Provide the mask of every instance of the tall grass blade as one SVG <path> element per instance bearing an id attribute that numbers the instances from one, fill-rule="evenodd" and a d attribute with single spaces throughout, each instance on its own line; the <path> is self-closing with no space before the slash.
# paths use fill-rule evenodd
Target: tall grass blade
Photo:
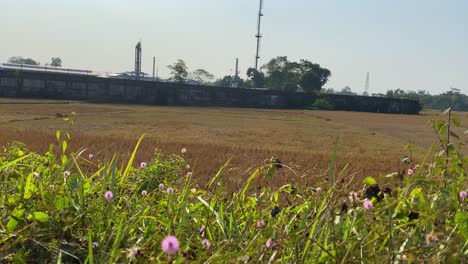
<path id="1" fill-rule="evenodd" d="M 140 144 L 141 144 L 142 139 L 144 138 L 145 134 L 143 134 L 139 139 L 135 147 L 129 160 L 125 170 L 121 177 L 120 184 L 123 184 L 127 177 L 128 177 L 129 171 L 133 164 L 135 156 Z"/>
<path id="2" fill-rule="evenodd" d="M 216 181 L 220 176 L 225 167 L 230 163 L 231 159 L 230 158 L 227 162 L 222 165 L 216 174 L 210 181 L 207 186 L 207 189 L 209 189 Z"/>

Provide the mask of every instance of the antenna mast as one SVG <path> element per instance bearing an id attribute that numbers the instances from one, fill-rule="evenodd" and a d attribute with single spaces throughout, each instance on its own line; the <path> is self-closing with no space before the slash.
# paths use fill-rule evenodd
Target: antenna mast
<path id="1" fill-rule="evenodd" d="M 260 46 L 261 32 L 260 33 L 261 25 L 261 18 L 263 15 L 262 11 L 263 7 L 263 0 L 260 0 L 260 3 L 258 16 L 257 35 L 255 36 L 257 39 L 257 44 L 255 62 L 255 69 L 258 69 L 258 59 L 260 58 L 259 53 Z"/>

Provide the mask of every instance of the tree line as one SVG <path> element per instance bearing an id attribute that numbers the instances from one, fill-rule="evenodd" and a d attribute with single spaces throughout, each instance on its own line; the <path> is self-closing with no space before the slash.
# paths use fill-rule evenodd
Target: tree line
<path id="1" fill-rule="evenodd" d="M 192 72 L 189 71 L 185 61 L 179 60 L 173 64 L 168 66 L 170 70 L 170 79 L 180 82 L 189 79 L 195 80 L 202 84 L 218 86 L 246 88 L 266 88 L 288 92 L 319 92 L 329 79 L 331 75 L 331 71 L 307 60 L 300 60 L 299 62 L 289 61 L 286 56 L 280 56 L 272 59 L 258 70 L 254 68 L 248 68 L 246 74 L 247 78 L 243 79 L 237 75 L 228 75 L 215 80 L 214 75 L 203 69 L 198 69 Z"/>
<path id="2" fill-rule="evenodd" d="M 454 110 L 459 111 L 468 111 L 468 96 L 460 92 L 460 89 L 454 88 L 450 88 L 450 90 L 437 95 L 433 95 L 425 90 L 420 90 L 416 91 L 397 89 L 393 90 L 389 90 L 385 93 L 373 93 L 372 96 L 380 97 L 395 98 L 418 100 L 423 108 L 429 109 L 444 110 L 450 107 Z M 335 90 L 331 88 L 327 89 L 323 89 L 323 93 L 331 94 L 354 95 L 360 95 L 357 93 L 352 91 L 350 87 L 346 86 L 340 90 Z"/>
<path id="3" fill-rule="evenodd" d="M 468 96 L 460 92 L 460 90 L 455 88 L 450 88 L 450 90 L 437 95 L 432 95 L 425 90 L 413 91 L 405 91 L 400 89 L 392 90 L 388 90 L 385 96 L 392 98 L 398 98 L 413 99 L 418 100 L 423 108 L 443 110 L 452 107 L 453 110 L 460 111 L 468 111 Z"/>
<path id="4" fill-rule="evenodd" d="M 8 63 L 20 64 L 31 65 L 39 65 L 41 64 L 37 61 L 33 59 L 29 58 L 24 58 L 20 56 L 14 56 L 16 57 L 11 57 L 8 59 Z M 62 62 L 61 58 L 57 57 L 52 57 L 50 63 L 45 63 L 44 66 L 58 67 L 62 67 Z"/>

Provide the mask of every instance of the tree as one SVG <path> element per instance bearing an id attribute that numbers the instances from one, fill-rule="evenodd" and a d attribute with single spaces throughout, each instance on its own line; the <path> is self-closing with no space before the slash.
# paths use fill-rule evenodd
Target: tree
<path id="1" fill-rule="evenodd" d="M 331 71 L 325 68 L 323 68 L 318 64 L 313 63 L 307 60 L 301 60 L 300 63 L 301 80 L 300 84 L 303 90 L 307 92 L 316 92 L 321 90 L 323 86 L 327 83 L 329 78 L 331 75 Z"/>
<path id="2" fill-rule="evenodd" d="M 216 86 L 226 87 L 230 87 L 232 83 L 233 78 L 231 77 L 233 76 L 227 75 L 222 78 L 215 81 L 214 84 Z"/>
<path id="3" fill-rule="evenodd" d="M 208 83 L 214 79 L 214 75 L 203 69 L 198 69 L 191 73 L 191 78 L 203 84 L 204 84 Z"/>
<path id="4" fill-rule="evenodd" d="M 247 73 L 247 75 L 250 81 L 251 81 L 252 87 L 256 87 L 259 88 L 264 87 L 265 83 L 265 77 L 264 73 L 254 68 L 248 68 Z"/>
<path id="5" fill-rule="evenodd" d="M 218 79 L 212 84 L 216 86 L 227 87 L 233 87 L 242 88 L 246 87 L 246 83 L 245 80 L 237 76 L 238 77 L 234 76 L 227 75 L 220 79 Z"/>
<path id="6" fill-rule="evenodd" d="M 187 78 L 188 74 L 188 68 L 183 60 L 179 59 L 178 60 L 178 61 L 171 65 L 167 66 L 171 71 L 171 79 L 180 82 L 182 82 Z"/>
<path id="7" fill-rule="evenodd" d="M 55 67 L 62 67 L 62 62 L 61 58 L 57 57 L 53 57 L 51 58 L 51 62 L 50 66 Z"/>
<path id="8" fill-rule="evenodd" d="M 306 60 L 302 60 L 299 62 L 292 62 L 288 61 L 287 56 L 279 56 L 269 61 L 268 63 L 262 66 L 262 68 L 266 73 L 266 82 L 267 86 L 276 89 L 289 92 L 296 92 L 299 88 L 306 92 L 318 92 L 326 83 L 331 74 L 330 70 L 320 67 L 320 64 L 315 64 Z"/>
<path id="9" fill-rule="evenodd" d="M 39 63 L 34 60 L 30 58 L 24 58 L 20 56 L 15 56 L 17 57 L 10 57 L 8 61 L 8 63 L 22 64 L 33 65 L 39 65 Z"/>
<path id="10" fill-rule="evenodd" d="M 356 95 L 356 93 L 352 92 L 351 88 L 349 86 L 345 86 L 341 91 L 340 93 L 344 95 Z"/>

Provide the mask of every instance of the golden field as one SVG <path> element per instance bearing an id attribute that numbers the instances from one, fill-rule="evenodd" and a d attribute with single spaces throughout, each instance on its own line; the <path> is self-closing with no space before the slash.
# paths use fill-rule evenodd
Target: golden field
<path id="1" fill-rule="evenodd" d="M 72 136 L 68 148 L 75 151 L 84 148 L 96 157 L 89 166 L 101 160 L 110 159 L 114 153 L 118 153 L 120 160 L 124 160 L 130 155 L 137 140 L 145 132 L 145 137 L 137 155 L 136 161 L 151 161 L 156 148 L 166 154 L 174 153 L 184 156 L 192 167 L 194 176 L 199 184 L 205 184 L 227 160 L 232 159 L 228 168 L 223 175 L 226 182 L 235 189 L 243 184 L 244 179 L 252 169 L 264 163 L 267 158 L 275 157 L 293 170 L 284 168 L 275 175 L 274 185 L 280 185 L 290 182 L 309 185 L 320 185 L 324 180 L 331 158 L 334 144 L 338 141 L 336 167 L 338 171 L 349 164 L 343 175 L 350 178 L 355 177 L 357 183 L 365 176 L 380 176 L 403 169 L 400 158 L 409 152 L 404 147 L 409 143 L 416 145 L 415 159 L 421 159 L 430 147 L 437 144 L 437 138 L 429 123 L 431 119 L 447 118 L 437 111 L 425 111 L 417 116 L 332 111 L 244 109 L 227 108 L 162 107 L 156 106 L 92 104 L 87 103 L 43 100 L 0 99 L 0 145 L 4 146 L 13 141 L 24 142 L 30 150 L 42 153 L 46 151 L 50 143 L 56 143 L 55 131 L 69 132 Z M 71 117 L 71 112 L 76 112 L 75 122 L 73 126 L 63 120 L 65 116 Z M 468 124 L 468 115 L 464 113 L 454 113 L 462 120 L 462 126 Z M 187 153 L 181 154 L 181 148 L 187 148 Z M 463 133 L 457 132 L 463 141 Z"/>

